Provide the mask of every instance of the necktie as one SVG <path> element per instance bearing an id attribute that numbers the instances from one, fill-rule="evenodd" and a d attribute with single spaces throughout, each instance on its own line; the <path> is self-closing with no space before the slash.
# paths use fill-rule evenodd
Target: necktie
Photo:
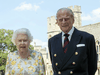
<path id="1" fill-rule="evenodd" d="M 64 40 L 64 44 L 63 49 L 64 49 L 64 53 L 66 53 L 69 41 L 68 38 L 69 34 L 64 34 L 65 38 Z"/>

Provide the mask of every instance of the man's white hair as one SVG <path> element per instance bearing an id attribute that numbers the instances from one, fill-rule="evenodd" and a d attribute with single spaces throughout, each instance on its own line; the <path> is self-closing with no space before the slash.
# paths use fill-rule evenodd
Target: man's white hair
<path id="1" fill-rule="evenodd" d="M 28 37 L 28 41 L 29 39 L 31 43 L 33 41 L 33 37 L 30 32 L 27 28 L 22 28 L 17 30 L 13 33 L 12 40 L 12 41 L 15 46 L 15 41 L 17 37 L 18 34 L 26 34 Z"/>
<path id="2" fill-rule="evenodd" d="M 57 11 L 56 15 L 56 19 L 57 19 L 57 15 L 59 11 L 63 11 L 61 12 L 65 11 L 65 10 L 70 12 L 73 16 L 74 18 L 74 14 L 73 11 L 69 8 L 61 8 Z"/>

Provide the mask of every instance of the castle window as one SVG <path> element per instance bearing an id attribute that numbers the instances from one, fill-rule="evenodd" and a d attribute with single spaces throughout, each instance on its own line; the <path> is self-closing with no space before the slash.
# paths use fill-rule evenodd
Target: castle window
<path id="1" fill-rule="evenodd" d="M 49 38 L 51 38 L 51 35 L 49 35 Z"/>
<path id="2" fill-rule="evenodd" d="M 99 62 L 99 50 L 97 45 L 97 59 Z"/>
<path id="3" fill-rule="evenodd" d="M 98 47 L 98 52 L 100 52 L 100 44 Z"/>
<path id="4" fill-rule="evenodd" d="M 47 54 L 47 60 L 48 58 L 48 52 Z"/>
<path id="5" fill-rule="evenodd" d="M 99 42 L 98 40 L 98 44 L 100 44 Z"/>
<path id="6" fill-rule="evenodd" d="M 51 25 L 51 23 L 48 24 Z"/>

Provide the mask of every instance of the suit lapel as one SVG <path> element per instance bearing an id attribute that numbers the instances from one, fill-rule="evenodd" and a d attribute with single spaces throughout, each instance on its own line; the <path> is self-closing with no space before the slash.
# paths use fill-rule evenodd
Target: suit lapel
<path id="1" fill-rule="evenodd" d="M 66 54 L 64 55 L 62 67 L 61 68 L 66 64 L 73 54 L 75 54 L 76 45 L 80 42 L 81 36 L 79 34 L 78 30 L 76 28 L 73 33 L 72 37 L 67 50 Z"/>
<path id="2" fill-rule="evenodd" d="M 63 56 L 64 54 L 62 46 L 62 33 L 61 33 L 56 37 L 55 42 L 55 51 L 57 52 L 55 52 L 57 55 L 61 60 L 62 62 L 62 58 L 65 56 Z"/>

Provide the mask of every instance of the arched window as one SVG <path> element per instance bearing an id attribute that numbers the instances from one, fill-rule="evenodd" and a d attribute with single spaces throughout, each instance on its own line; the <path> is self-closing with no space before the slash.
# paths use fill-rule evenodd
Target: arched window
<path id="1" fill-rule="evenodd" d="M 51 38 L 51 35 L 49 35 L 49 38 Z"/>
<path id="2" fill-rule="evenodd" d="M 48 24 L 51 26 L 51 23 Z"/>

